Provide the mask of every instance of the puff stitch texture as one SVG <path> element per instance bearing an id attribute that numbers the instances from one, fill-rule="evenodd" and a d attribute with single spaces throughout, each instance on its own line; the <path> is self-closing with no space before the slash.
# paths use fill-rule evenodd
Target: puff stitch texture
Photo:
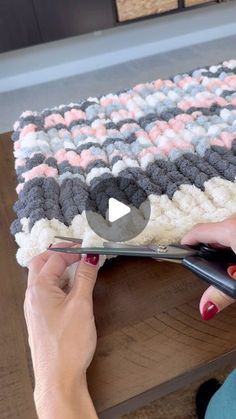
<path id="1" fill-rule="evenodd" d="M 17 260 L 23 266 L 28 266 L 30 259 L 45 250 L 55 240 L 54 235 L 82 237 L 85 245 L 99 245 L 103 241 L 89 227 L 85 214 L 85 202 L 90 199 L 92 208 L 99 214 L 103 214 L 102 197 L 107 191 L 101 191 L 101 196 L 94 196 L 91 192 L 93 186 L 98 180 L 110 178 L 114 188 L 118 189 L 117 176 L 123 176 L 135 180 L 139 187 L 138 191 L 131 187 L 125 191 L 127 201 L 139 208 L 142 190 L 148 195 L 151 205 L 151 214 L 149 222 L 141 234 L 130 242 L 137 243 L 165 243 L 178 242 L 186 231 L 199 222 L 219 221 L 236 212 L 236 59 L 213 66 L 202 68 L 164 80 L 159 79 L 149 83 L 138 84 L 132 89 L 99 97 L 94 97 L 39 112 L 25 111 L 14 125 L 13 136 L 18 199 L 14 206 L 17 217 L 10 227 L 18 245 Z"/>

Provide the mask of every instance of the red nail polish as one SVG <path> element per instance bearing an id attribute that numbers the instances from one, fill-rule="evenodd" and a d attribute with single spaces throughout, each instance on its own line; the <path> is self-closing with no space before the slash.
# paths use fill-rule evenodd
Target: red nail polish
<path id="1" fill-rule="evenodd" d="M 236 278 L 235 274 L 236 272 L 236 265 L 232 265 L 234 266 L 230 266 L 227 270 L 228 273 L 231 277 Z"/>
<path id="2" fill-rule="evenodd" d="M 94 254 L 88 254 L 84 256 L 84 261 L 89 264 L 96 266 L 98 264 L 99 256 L 100 255 Z"/>
<path id="3" fill-rule="evenodd" d="M 201 315 L 203 320 L 209 320 L 213 318 L 219 311 L 218 307 L 213 303 L 210 301 L 208 301 L 204 306 Z"/>

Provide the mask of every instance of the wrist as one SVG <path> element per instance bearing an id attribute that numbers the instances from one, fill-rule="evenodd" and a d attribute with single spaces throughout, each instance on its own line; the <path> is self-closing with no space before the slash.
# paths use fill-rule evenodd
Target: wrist
<path id="1" fill-rule="evenodd" d="M 97 417 L 87 386 L 86 377 L 75 384 L 69 384 L 63 381 L 53 383 L 53 382 L 43 388 L 36 385 L 34 393 L 34 398 L 37 412 L 39 419 L 50 419 L 54 417 L 58 419 L 64 418 L 71 419 L 84 419 L 84 417 L 94 419 Z"/>

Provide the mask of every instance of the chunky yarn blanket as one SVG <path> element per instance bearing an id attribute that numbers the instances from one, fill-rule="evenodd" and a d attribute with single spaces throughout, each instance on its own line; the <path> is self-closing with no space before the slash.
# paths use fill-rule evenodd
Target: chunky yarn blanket
<path id="1" fill-rule="evenodd" d="M 55 242 L 55 234 L 83 238 L 83 245 L 99 245 L 104 241 L 90 228 L 85 215 L 85 203 L 93 183 L 98 178 L 115 178 L 128 174 L 144 189 L 150 200 L 151 210 L 150 218 L 144 230 L 130 242 L 165 244 L 176 242 L 196 223 L 220 221 L 236 212 L 236 60 L 231 60 L 218 65 L 197 69 L 187 74 L 180 74 L 170 78 L 137 85 L 132 89 L 99 97 L 91 97 L 86 100 L 38 112 L 25 111 L 15 124 L 13 136 L 18 199 L 14 206 L 17 217 L 10 227 L 18 245 L 17 260 L 23 266 L 27 266 L 33 256 L 45 250 L 50 244 Z M 127 191 L 129 203 L 135 201 L 135 193 Z M 100 198 L 92 196 L 95 201 Z"/>

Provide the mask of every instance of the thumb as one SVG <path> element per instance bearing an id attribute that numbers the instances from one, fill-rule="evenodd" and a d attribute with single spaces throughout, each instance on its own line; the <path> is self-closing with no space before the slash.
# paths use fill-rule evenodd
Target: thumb
<path id="1" fill-rule="evenodd" d="M 212 286 L 210 286 L 204 293 L 202 296 L 199 307 L 200 308 L 200 312 L 203 320 L 209 320 L 212 318 L 219 312 L 231 304 L 235 302 L 235 300 L 216 288 Z M 232 278 L 236 280 L 236 266 L 232 266 L 228 268 L 228 273 Z"/>
<path id="2" fill-rule="evenodd" d="M 92 298 L 93 290 L 96 282 L 98 270 L 99 255 L 88 254 L 83 256 L 76 270 L 74 284 L 72 289 L 72 293 L 76 293 L 78 297 L 80 297 L 88 299 Z"/>

